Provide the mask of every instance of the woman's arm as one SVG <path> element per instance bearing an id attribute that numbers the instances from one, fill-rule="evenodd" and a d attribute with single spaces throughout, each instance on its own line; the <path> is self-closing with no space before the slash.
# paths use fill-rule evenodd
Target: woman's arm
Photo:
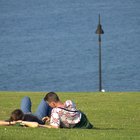
<path id="1" fill-rule="evenodd" d="M 14 120 L 13 122 L 0 120 L 0 126 L 7 126 L 16 124 L 16 122 Z"/>
<path id="2" fill-rule="evenodd" d="M 0 126 L 9 126 L 10 124 L 10 122 L 8 121 L 9 122 L 0 120 Z"/>
<path id="3" fill-rule="evenodd" d="M 8 126 L 13 125 L 17 123 L 19 123 L 24 126 L 35 128 L 38 127 L 51 128 L 59 128 L 54 126 L 48 125 L 41 125 L 36 122 L 20 121 L 22 120 L 16 121 L 12 121 L 12 122 L 0 120 L 0 126 Z"/>
<path id="4" fill-rule="evenodd" d="M 22 120 L 16 121 L 12 121 L 12 122 L 0 120 L 0 126 L 8 126 L 13 125 L 17 123 L 20 123 L 20 125 L 31 127 L 36 128 L 34 127 L 38 127 L 39 124 L 37 122 L 33 122 L 21 121 Z"/>

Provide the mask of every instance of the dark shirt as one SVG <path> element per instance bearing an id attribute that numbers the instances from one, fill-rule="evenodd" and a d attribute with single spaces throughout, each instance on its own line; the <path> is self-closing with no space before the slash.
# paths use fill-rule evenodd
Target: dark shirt
<path id="1" fill-rule="evenodd" d="M 24 114 L 23 118 L 21 119 L 24 121 L 34 122 L 38 122 L 40 124 L 44 124 L 44 122 L 37 117 L 31 114 Z"/>

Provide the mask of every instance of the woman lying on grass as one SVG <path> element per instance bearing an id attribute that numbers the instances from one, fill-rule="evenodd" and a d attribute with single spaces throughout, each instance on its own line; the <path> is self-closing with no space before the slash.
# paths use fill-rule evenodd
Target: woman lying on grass
<path id="1" fill-rule="evenodd" d="M 26 96 L 26 97 L 23 98 L 21 102 L 21 109 L 15 109 L 11 114 L 10 118 L 8 120 L 4 121 L 0 121 L 0 125 L 5 125 L 3 126 L 12 125 L 22 125 L 32 127 L 36 127 L 41 126 L 45 124 L 45 120 L 43 118 L 46 116 L 50 116 L 51 112 L 51 108 L 44 100 L 44 98 L 41 102 L 38 107 L 36 112 L 34 114 L 31 112 L 31 108 L 32 104 L 30 98 Z"/>
<path id="2" fill-rule="evenodd" d="M 40 127 L 38 126 L 42 127 L 45 127 L 45 121 L 48 121 L 49 119 L 50 118 L 46 118 L 46 117 L 41 120 L 37 117 L 32 114 L 24 114 L 21 109 L 18 109 L 14 110 L 11 114 L 10 119 L 9 119 L 5 121 L 2 121 L 1 119 L 0 124 L 2 126 L 8 126 L 13 125 L 20 126 L 35 127 Z"/>
<path id="3" fill-rule="evenodd" d="M 76 109 L 76 107 L 74 103 L 70 100 L 68 100 L 64 103 L 62 103 L 56 93 L 52 92 L 49 92 L 45 97 L 43 103 L 44 104 L 45 100 L 48 108 L 48 105 L 53 108 L 51 112 L 51 115 L 49 125 L 42 125 L 37 119 L 33 120 L 33 118 L 31 119 L 28 118 L 30 118 L 28 115 L 27 119 L 23 119 L 23 118 L 27 118 L 25 117 L 20 118 L 16 119 L 12 119 L 13 122 L 5 123 L 6 124 L 8 125 L 13 124 L 20 123 L 20 125 L 23 125 L 31 127 L 39 127 L 56 128 L 78 128 L 89 129 L 93 128 L 93 126 L 88 120 L 85 114 L 82 112 Z M 48 120 L 48 117 L 44 118 L 43 119 L 43 115 L 42 116 L 43 121 L 45 124 L 45 120 L 49 121 Z M 42 111 L 43 112 L 44 106 L 43 104 L 43 108 L 39 107 L 40 111 Z M 1 121 L 0 124 L 4 123 L 4 122 Z M 28 103 L 25 104 L 28 105 Z M 46 116 L 48 116 L 47 114 Z"/>

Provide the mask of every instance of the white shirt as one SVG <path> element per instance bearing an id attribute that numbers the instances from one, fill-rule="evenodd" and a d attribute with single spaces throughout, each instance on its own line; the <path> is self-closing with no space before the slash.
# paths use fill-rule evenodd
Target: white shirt
<path id="1" fill-rule="evenodd" d="M 75 105 L 71 100 L 67 100 L 64 104 L 64 109 L 62 108 L 53 108 L 51 114 L 50 125 L 57 127 L 60 127 L 69 128 L 80 122 L 81 118 L 81 114 L 80 112 L 76 110 L 76 106 Z"/>

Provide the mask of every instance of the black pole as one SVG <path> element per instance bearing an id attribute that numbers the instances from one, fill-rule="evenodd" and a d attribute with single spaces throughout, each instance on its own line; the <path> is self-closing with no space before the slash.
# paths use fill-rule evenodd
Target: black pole
<path id="1" fill-rule="evenodd" d="M 96 34 L 98 34 L 99 50 L 99 91 L 102 92 L 102 57 L 101 44 L 101 34 L 104 34 L 104 32 L 100 23 L 100 13 L 99 16 L 99 22 L 96 30 Z"/>
<path id="2" fill-rule="evenodd" d="M 101 34 L 99 34 L 99 90 L 101 93 L 102 89 L 102 58 L 101 45 Z"/>

